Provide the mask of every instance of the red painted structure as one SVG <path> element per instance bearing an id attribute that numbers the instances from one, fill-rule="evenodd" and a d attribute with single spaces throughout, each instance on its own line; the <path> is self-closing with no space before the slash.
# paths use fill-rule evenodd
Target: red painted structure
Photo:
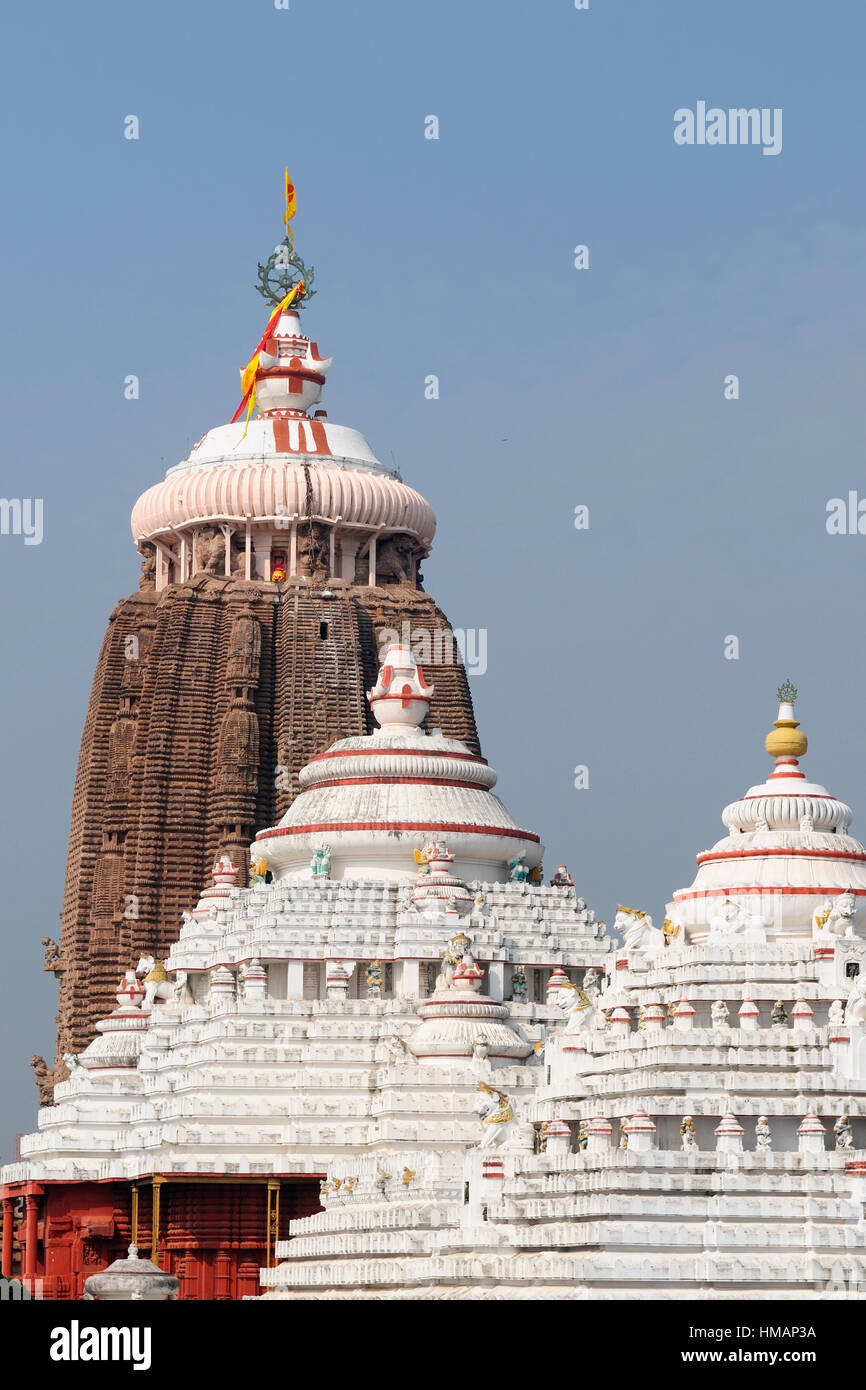
<path id="1" fill-rule="evenodd" d="M 2 1276 L 37 1281 L 45 1300 L 80 1300 L 86 1278 L 124 1255 L 133 1242 L 164 1270 L 180 1277 L 180 1299 L 232 1300 L 259 1293 L 258 1270 L 273 1263 L 275 1241 L 288 1238 L 289 1221 L 319 1211 L 319 1176 L 167 1174 L 143 1177 L 137 1181 L 73 1182 L 19 1182 L 2 1187 Z"/>

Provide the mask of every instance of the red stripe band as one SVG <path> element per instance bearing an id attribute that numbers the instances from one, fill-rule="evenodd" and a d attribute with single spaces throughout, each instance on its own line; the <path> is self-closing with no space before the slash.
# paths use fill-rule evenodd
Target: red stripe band
<path id="1" fill-rule="evenodd" d="M 255 837 L 257 841 L 274 837 L 332 831 L 388 831 L 419 831 L 438 834 L 457 833 L 475 834 L 525 840 L 537 844 L 541 842 L 538 835 L 519 829 L 509 829 L 490 826 L 443 822 L 371 822 L 329 822 L 293 827 L 277 827 L 259 832 Z"/>
<path id="2" fill-rule="evenodd" d="M 486 793 L 489 789 L 486 785 L 459 779 L 430 777 L 425 778 L 389 776 L 341 778 L 312 783 L 307 789 L 309 790 L 350 785 L 388 785 L 397 784 L 446 786 L 477 790 Z"/>
<path id="3" fill-rule="evenodd" d="M 707 852 L 696 857 L 696 863 L 701 864 L 721 860 L 734 860 L 755 857 L 765 857 L 776 856 L 820 858 L 849 861 L 866 862 L 866 854 L 851 851 L 819 850 L 812 850 L 804 848 L 771 848 L 724 852 Z"/>
<path id="4" fill-rule="evenodd" d="M 383 757 L 393 753 L 402 756 L 439 757 L 441 758 L 475 762 L 487 766 L 487 760 L 480 756 L 441 750 L 432 750 L 400 747 L 396 748 L 380 747 L 382 748 L 350 749 L 323 752 L 310 758 L 310 763 L 333 758 L 351 758 L 367 756 Z"/>

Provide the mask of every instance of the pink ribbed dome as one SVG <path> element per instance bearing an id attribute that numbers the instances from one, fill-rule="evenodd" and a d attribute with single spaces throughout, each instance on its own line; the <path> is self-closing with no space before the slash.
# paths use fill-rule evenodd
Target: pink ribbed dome
<path id="1" fill-rule="evenodd" d="M 173 527 L 220 520 L 307 516 L 307 472 L 312 490 L 311 516 L 335 521 L 339 518 L 344 526 L 381 527 L 415 535 L 427 547 L 435 534 L 435 517 L 432 507 L 418 492 L 389 475 L 310 462 L 308 468 L 288 457 L 275 456 L 263 462 L 242 464 L 226 462 L 172 472 L 164 481 L 151 487 L 140 497 L 132 513 L 131 524 L 134 538 L 147 537 Z"/>

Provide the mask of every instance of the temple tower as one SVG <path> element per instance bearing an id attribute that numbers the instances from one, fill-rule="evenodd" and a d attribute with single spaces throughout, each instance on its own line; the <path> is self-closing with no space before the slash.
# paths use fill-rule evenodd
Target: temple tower
<path id="1" fill-rule="evenodd" d="M 258 415 L 212 429 L 133 507 L 132 536 L 143 562 L 139 589 L 114 608 L 99 656 L 82 741 L 74 792 L 60 952 L 48 965 L 61 980 L 57 1055 L 80 1051 L 110 1004 L 118 978 L 136 952 L 164 955 L 219 854 L 226 853 L 246 877 L 249 843 L 257 828 L 278 823 L 297 793 L 300 768 L 339 737 L 368 734 L 374 725 L 365 693 L 375 679 L 383 644 L 407 632 L 428 634 L 434 648 L 435 690 L 426 721 L 479 751 L 468 681 L 444 615 L 422 587 L 421 561 L 430 553 L 436 521 L 428 501 L 380 463 L 359 431 L 330 422 L 319 403 L 330 360 L 302 330 L 298 307 L 312 295 L 312 275 L 286 241 L 260 270 L 261 291 L 274 307 L 296 286 L 296 299 L 275 316 L 254 368 Z"/>

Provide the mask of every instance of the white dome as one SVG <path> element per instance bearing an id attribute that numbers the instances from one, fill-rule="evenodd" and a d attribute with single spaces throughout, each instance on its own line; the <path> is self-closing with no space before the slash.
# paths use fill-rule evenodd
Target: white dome
<path id="1" fill-rule="evenodd" d="M 407 649 L 396 644 L 390 647 L 369 698 L 377 718 L 391 719 L 395 703 L 411 723 L 389 722 L 372 735 L 341 740 L 306 764 L 299 777 L 302 790 L 277 826 L 258 833 L 253 848 L 254 857 L 263 858 L 276 878 L 308 878 L 313 850 L 327 846 L 331 849 L 331 878 L 392 878 L 410 883 L 417 876 L 412 852 L 435 840 L 446 840 L 457 861 L 462 878 L 501 882 L 508 877 L 508 861 L 524 855 L 529 869 L 541 863 L 542 849 L 538 836 L 520 828 L 492 791 L 497 779 L 493 769 L 461 741 L 420 729 L 433 693 Z"/>
<path id="2" fill-rule="evenodd" d="M 846 832 L 854 815 L 848 806 L 834 797 L 821 785 L 807 781 L 795 756 L 781 756 L 769 778 L 726 807 L 721 818 L 731 833 L 697 857 L 698 873 L 690 886 L 676 892 L 667 907 L 668 916 L 685 928 L 689 940 L 698 943 L 706 939 L 710 923 L 728 900 L 736 904 L 745 920 L 765 930 L 768 938 L 810 936 L 814 911 L 842 893 L 850 890 L 866 912 L 866 848 Z M 794 711 L 789 703 L 779 713 Z"/>

